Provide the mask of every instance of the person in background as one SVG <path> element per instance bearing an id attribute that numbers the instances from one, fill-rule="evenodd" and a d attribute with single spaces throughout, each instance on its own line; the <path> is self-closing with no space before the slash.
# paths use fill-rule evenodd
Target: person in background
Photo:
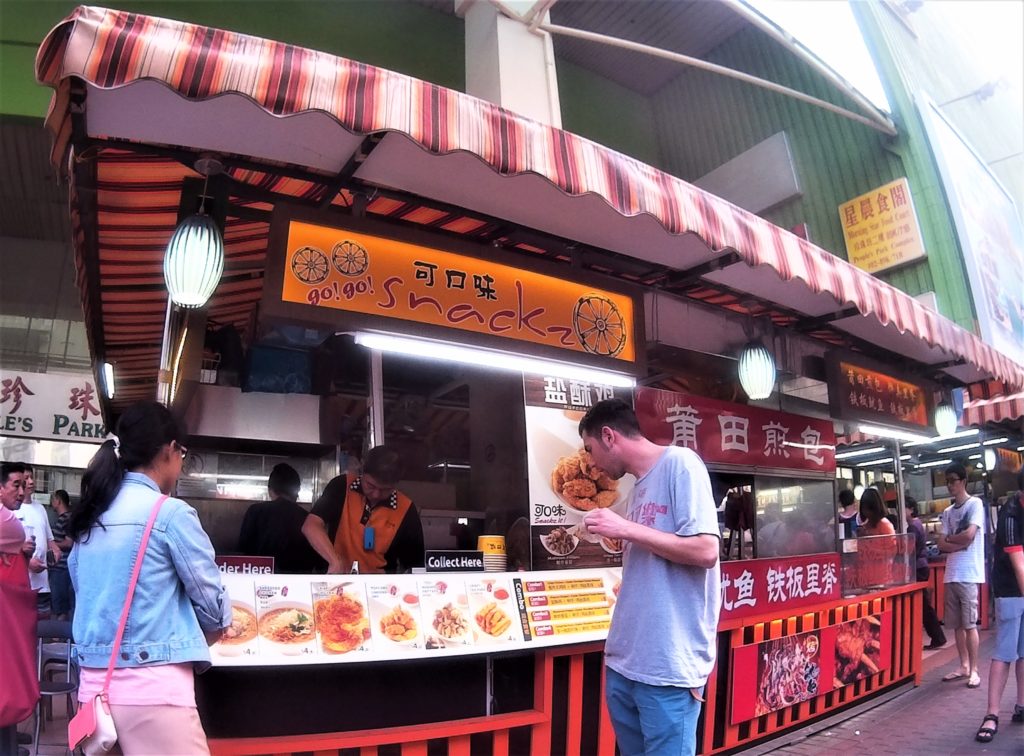
<path id="1" fill-rule="evenodd" d="M 843 527 L 841 538 L 846 539 L 850 539 L 856 537 L 859 523 L 859 509 L 856 497 L 852 490 L 845 488 L 839 492 L 839 507 L 838 522 Z"/>
<path id="2" fill-rule="evenodd" d="M 143 560 L 121 648 L 109 687 L 110 710 L 118 733 L 118 746 L 124 754 L 208 754 L 207 740 L 195 705 L 194 674 L 210 667 L 209 647 L 232 622 L 231 606 L 214 559 L 214 550 L 194 508 L 178 498 L 166 498 L 159 510 Z M 173 492 L 186 454 L 185 431 L 164 405 L 146 400 L 129 406 L 117 421 L 117 435 L 102 443 L 83 476 L 81 499 L 72 509 L 66 532 L 75 543 L 67 563 L 78 600 L 73 622 L 76 655 L 81 666 L 79 702 L 92 701 L 101 690 L 142 534 L 154 508 L 163 497 Z"/>
<path id="3" fill-rule="evenodd" d="M 608 538 L 621 538 L 625 543 L 621 589 L 605 647 L 607 705 L 622 756 L 695 754 L 697 724 L 705 685 L 714 667 L 721 595 L 719 562 L 720 534 L 709 474 L 702 460 L 690 448 L 657 445 L 643 436 L 631 405 L 613 398 L 595 403 L 579 423 L 580 436 L 594 463 L 616 481 L 628 472 L 637 478 L 629 499 L 625 518 L 608 509 L 595 509 L 584 516 L 586 531 Z"/>
<path id="4" fill-rule="evenodd" d="M 927 555 L 927 539 L 922 522 L 919 518 L 918 503 L 913 497 L 905 494 L 905 512 L 908 531 L 914 534 L 915 538 L 916 568 L 916 579 L 920 582 L 927 581 L 931 575 Z M 923 622 L 924 628 L 931 641 L 925 648 L 929 650 L 934 650 L 944 647 L 946 639 L 940 622 L 933 605 L 932 590 L 928 588 L 925 594 L 923 604 Z"/>
<path id="5" fill-rule="evenodd" d="M 967 678 L 968 688 L 978 688 L 981 683 L 978 667 L 979 636 L 978 631 L 979 590 L 985 579 L 984 546 L 984 509 L 981 500 L 968 494 L 966 488 L 966 470 L 962 465 L 954 464 L 945 469 L 947 487 L 954 503 L 940 514 L 943 533 L 936 538 L 939 549 L 946 554 L 944 623 L 947 629 L 954 629 L 960 662 L 959 669 L 946 675 L 942 679 L 947 682 Z"/>
<path id="6" fill-rule="evenodd" d="M 67 565 L 67 561 L 73 542 L 66 534 L 67 523 L 70 517 L 70 499 L 67 491 L 60 489 L 51 494 L 50 503 L 57 515 L 53 528 L 53 537 L 60 551 L 60 557 L 49 570 L 49 577 L 51 592 L 51 609 L 54 619 L 65 620 L 70 618 L 74 608 L 74 596 Z"/>
<path id="7" fill-rule="evenodd" d="M 987 712 L 975 738 L 981 742 L 990 742 L 998 732 L 1000 705 L 1012 665 L 1015 671 L 1016 685 L 1016 701 L 1011 719 L 1015 724 L 1024 724 L 1024 468 L 1017 475 L 1017 492 L 1009 496 L 998 511 L 992 574 L 992 592 L 995 598 L 996 633 L 989 673 Z"/>
<path id="8" fill-rule="evenodd" d="M 32 499 L 35 490 L 34 471 L 31 465 L 22 462 L 24 471 L 24 502 L 16 514 L 31 535 L 35 537 L 36 545 L 33 556 L 36 561 L 34 567 L 30 569 L 30 585 L 37 594 L 37 604 L 40 617 L 48 617 L 51 610 L 49 575 L 47 564 L 47 553 L 51 555 L 54 562 L 60 558 L 60 551 L 54 539 L 48 515 L 44 506 Z"/>
<path id="9" fill-rule="evenodd" d="M 879 491 L 874 488 L 866 488 L 861 496 L 859 509 L 861 525 L 857 528 L 857 537 L 865 537 L 881 535 L 895 535 L 895 529 L 893 525 L 886 517 L 886 507 Z"/>
<path id="10" fill-rule="evenodd" d="M 30 686 L 38 682 L 33 663 L 27 665 L 23 650 L 34 646 L 34 627 L 30 616 L 25 623 L 8 623 L 16 611 L 15 602 L 7 603 L 6 592 L 0 592 L 0 602 L 5 602 L 2 607 L 5 623 L 0 632 L 0 686 L 0 712 L 12 712 L 12 716 L 0 718 L 0 754 L 18 754 L 17 737 L 17 716 L 13 712 L 25 705 L 25 690 L 12 682 L 18 680 Z M 2 462 L 0 466 L 0 582 L 24 590 L 29 588 L 29 560 L 35 549 L 35 543 L 27 539 L 24 527 L 14 513 L 22 506 L 24 494 L 24 465 L 13 462 Z M 28 698 L 38 697 L 38 690 L 30 690 Z M 17 631 L 21 636 L 12 636 Z"/>
<path id="11" fill-rule="evenodd" d="M 268 501 L 254 503 L 247 510 L 242 523 L 239 539 L 239 550 L 245 555 L 274 557 L 274 572 L 286 574 L 309 574 L 323 572 L 326 564 L 313 549 L 302 533 L 302 527 L 308 513 L 297 501 L 301 485 L 300 474 L 290 465 L 281 462 L 273 468 L 268 480 Z"/>
<path id="12" fill-rule="evenodd" d="M 401 477 L 402 465 L 397 452 L 379 445 L 368 452 L 360 476 L 340 475 L 329 483 L 305 520 L 302 531 L 310 544 L 328 563 L 328 573 L 350 572 L 357 563 L 359 571 L 370 573 L 388 573 L 405 572 L 424 565 L 424 542 L 422 526 L 417 509 L 409 498 L 397 490 L 396 486 Z"/>

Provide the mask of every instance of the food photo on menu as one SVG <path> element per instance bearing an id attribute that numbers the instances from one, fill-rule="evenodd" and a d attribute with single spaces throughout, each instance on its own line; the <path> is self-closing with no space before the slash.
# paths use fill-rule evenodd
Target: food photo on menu
<path id="1" fill-rule="evenodd" d="M 760 645 L 758 663 L 758 692 L 754 714 L 759 716 L 818 696 L 821 667 L 819 654 L 820 638 L 815 632 L 772 640 Z"/>
<path id="2" fill-rule="evenodd" d="M 478 643 L 506 643 L 524 640 L 511 582 L 508 578 L 489 578 L 471 579 L 467 581 L 467 590 L 473 621 L 473 632 Z"/>
<path id="3" fill-rule="evenodd" d="M 628 475 L 616 480 L 595 464 L 591 455 L 584 449 L 577 429 L 584 411 L 527 405 L 526 413 L 529 488 L 530 494 L 533 568 L 537 570 L 611 566 L 619 566 L 625 546 L 621 539 L 604 538 L 590 533 L 584 525 L 584 516 L 591 511 L 608 507 L 622 515 L 634 480 Z"/>
<path id="4" fill-rule="evenodd" d="M 464 579 L 457 579 L 454 575 L 440 579 L 420 580 L 420 598 L 425 626 L 425 649 L 459 648 L 473 644 L 472 617 Z"/>
<path id="5" fill-rule="evenodd" d="M 358 650 L 369 650 L 371 637 L 370 624 L 366 606 L 365 588 L 363 582 L 339 580 L 335 581 L 319 581 L 311 583 L 314 605 L 314 615 L 322 652 L 329 654 L 344 654 Z"/>
<path id="6" fill-rule="evenodd" d="M 230 626 L 226 629 L 212 648 L 214 655 L 228 659 L 238 659 L 257 656 L 258 650 L 258 627 L 253 579 L 248 576 L 223 575 L 222 578 L 230 599 L 232 617 Z"/>
<path id="7" fill-rule="evenodd" d="M 312 597 L 309 583 L 300 577 L 289 580 L 286 576 L 278 579 L 261 578 L 255 582 L 258 639 L 261 656 L 269 658 L 276 656 L 295 657 L 316 654 L 316 630 Z"/>
<path id="8" fill-rule="evenodd" d="M 405 650 L 422 649 L 425 644 L 419 594 L 419 588 L 415 579 L 410 577 L 392 576 L 386 579 L 367 580 L 366 587 L 369 598 L 370 627 L 374 635 L 383 640 L 377 646 L 377 650 L 387 653 L 398 652 Z"/>

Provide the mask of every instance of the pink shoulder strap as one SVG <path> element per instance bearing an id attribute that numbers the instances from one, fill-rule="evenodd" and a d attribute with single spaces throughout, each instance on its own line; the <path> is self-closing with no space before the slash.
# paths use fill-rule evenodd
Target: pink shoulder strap
<path id="1" fill-rule="evenodd" d="M 163 494 L 157 501 L 151 512 L 149 519 L 144 530 L 128 587 L 125 602 L 120 619 L 103 685 L 102 691 L 105 695 L 108 691 L 117 656 L 121 645 L 134 593 L 151 532 L 160 509 L 169 496 Z"/>

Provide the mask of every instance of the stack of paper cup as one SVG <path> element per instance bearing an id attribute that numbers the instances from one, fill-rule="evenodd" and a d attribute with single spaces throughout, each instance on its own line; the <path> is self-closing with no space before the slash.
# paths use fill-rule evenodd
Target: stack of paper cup
<path id="1" fill-rule="evenodd" d="M 477 549 L 483 553 L 483 560 L 485 572 L 502 572 L 507 570 L 507 556 L 505 546 L 505 540 L 504 536 L 489 535 L 483 535 L 478 538 Z"/>

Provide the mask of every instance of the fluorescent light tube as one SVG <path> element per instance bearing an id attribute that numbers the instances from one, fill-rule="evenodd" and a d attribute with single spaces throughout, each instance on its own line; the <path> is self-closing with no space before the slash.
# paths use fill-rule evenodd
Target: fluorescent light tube
<path id="1" fill-rule="evenodd" d="M 541 359 L 488 349 L 458 345 L 452 343 L 373 333 L 356 333 L 355 342 L 370 349 L 426 358 L 516 372 L 558 377 L 624 388 L 632 388 L 636 382 L 632 376 L 597 369 L 582 365 Z"/>
<path id="2" fill-rule="evenodd" d="M 878 446 L 861 449 L 856 449 L 835 454 L 835 459 L 839 460 L 887 451 L 886 447 Z"/>
<path id="3" fill-rule="evenodd" d="M 922 435 L 890 428 L 860 424 L 859 431 L 868 435 L 872 435 L 885 438 L 891 438 L 896 440 L 913 442 L 918 443 L 927 443 L 933 440 Z"/>

